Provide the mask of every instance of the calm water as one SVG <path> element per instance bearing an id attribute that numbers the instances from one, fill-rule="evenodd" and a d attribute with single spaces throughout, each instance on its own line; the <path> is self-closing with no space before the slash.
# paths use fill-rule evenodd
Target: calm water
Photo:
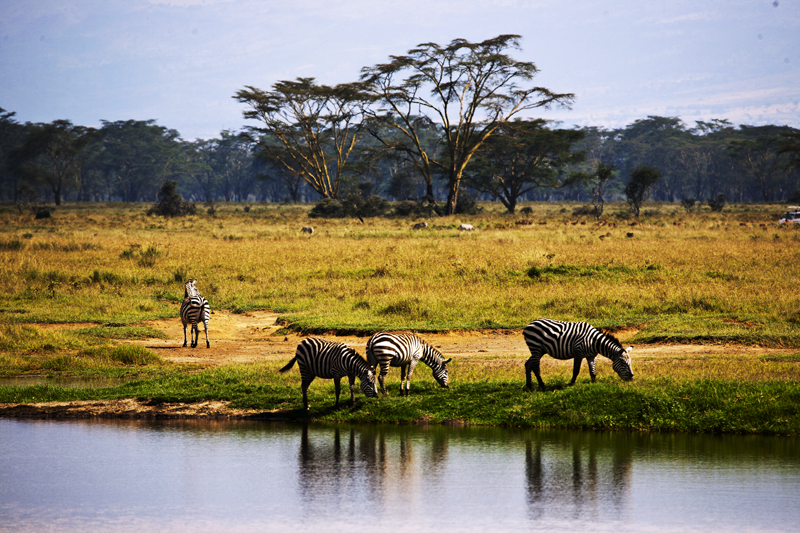
<path id="1" fill-rule="evenodd" d="M 474 428 L 444 428 L 282 425 L 273 423 L 221 422 L 21 421 L 0 419 L 0 530 L 27 531 L 300 531 L 454 530 L 459 531 L 542 530 L 558 528 L 581 531 L 800 531 L 800 441 L 790 438 L 533 431 Z"/>

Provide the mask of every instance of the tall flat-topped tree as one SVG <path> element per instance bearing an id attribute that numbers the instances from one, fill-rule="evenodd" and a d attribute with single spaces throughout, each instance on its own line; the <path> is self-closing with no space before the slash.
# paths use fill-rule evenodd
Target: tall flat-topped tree
<path id="1" fill-rule="evenodd" d="M 364 108 L 371 99 L 359 83 L 342 84 L 334 86 L 318 85 L 313 78 L 299 78 L 295 81 L 280 81 L 274 84 L 272 91 L 266 91 L 250 86 L 237 92 L 234 98 L 250 107 L 243 113 L 245 118 L 261 121 L 262 126 L 249 128 L 254 142 L 268 155 L 270 160 L 277 162 L 290 172 L 301 177 L 317 192 L 325 198 L 335 198 L 339 196 L 339 188 L 348 159 L 365 129 L 363 120 Z"/>
<path id="2" fill-rule="evenodd" d="M 570 93 L 554 93 L 543 87 L 525 87 L 539 71 L 532 62 L 516 61 L 507 53 L 508 49 L 519 49 L 520 35 L 501 35 L 478 43 L 458 38 L 445 47 L 434 43 L 424 43 L 400 56 L 390 56 L 390 62 L 362 69 L 361 79 L 381 106 L 374 116 L 396 127 L 408 140 L 404 143 L 397 143 L 396 149 L 403 150 L 414 162 L 427 181 L 432 179 L 434 170 L 448 176 L 446 214 L 454 214 L 464 169 L 480 145 L 503 124 L 526 110 L 554 105 L 568 106 L 575 97 Z M 419 134 L 420 116 L 426 116 L 430 121 L 440 124 L 443 131 L 443 156 L 435 159 L 426 151 Z"/>

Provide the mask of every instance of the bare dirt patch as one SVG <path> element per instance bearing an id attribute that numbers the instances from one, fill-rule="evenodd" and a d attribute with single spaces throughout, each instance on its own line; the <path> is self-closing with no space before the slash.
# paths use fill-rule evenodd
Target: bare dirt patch
<path id="1" fill-rule="evenodd" d="M 275 360 L 285 362 L 293 357 L 297 344 L 305 337 L 295 334 L 276 334 L 281 327 L 275 323 L 281 315 L 267 311 L 256 311 L 237 314 L 225 311 L 216 311 L 211 315 L 209 332 L 210 348 L 206 348 L 201 325 L 201 339 L 197 348 L 183 347 L 183 329 L 179 318 L 144 322 L 144 324 L 164 333 L 169 338 L 124 341 L 150 348 L 166 360 L 176 363 L 192 363 L 204 367 Z M 197 404 L 154 404 L 131 399 L 126 400 L 61 402 L 26 404 L 0 404 L 0 417 L 29 418 L 180 418 L 218 419 L 229 418 L 278 418 L 279 413 L 250 411 L 229 408 L 227 402 L 205 402 Z M 520 330 L 505 331 L 459 331 L 424 335 L 425 340 L 440 349 L 447 357 L 462 358 L 526 358 L 529 354 Z M 797 352 L 792 350 L 735 345 L 638 345 L 634 344 L 633 358 L 701 357 L 720 355 L 762 355 Z M 349 344 L 364 356 L 367 337 L 339 336 L 335 340 Z M 616 331 L 615 335 L 627 345 L 637 330 Z M 70 324 L 60 326 L 66 328 L 78 326 Z M 58 325 L 43 325 L 49 329 Z"/>

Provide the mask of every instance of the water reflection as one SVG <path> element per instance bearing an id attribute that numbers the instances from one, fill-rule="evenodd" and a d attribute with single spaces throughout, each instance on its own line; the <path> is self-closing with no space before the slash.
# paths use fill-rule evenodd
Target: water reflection
<path id="1" fill-rule="evenodd" d="M 613 446 L 603 445 L 594 433 L 570 433 L 568 439 L 525 439 L 525 466 L 529 515 L 534 521 L 557 513 L 574 520 L 596 516 L 602 510 L 618 520 L 625 519 L 633 469 L 632 449 L 624 441 L 624 436 Z"/>
<path id="2" fill-rule="evenodd" d="M 125 531 L 140 529 L 177 530 L 333 530 L 364 531 L 400 525 L 422 531 L 570 529 L 602 531 L 706 531 L 770 531 L 795 530 L 800 517 L 795 499 L 800 490 L 800 447 L 796 438 L 537 431 L 447 427 L 296 425 L 248 422 L 163 421 L 159 422 L 113 421 L 96 422 L 0 421 L 0 520 L 7 529 L 34 531 L 43 529 Z"/>

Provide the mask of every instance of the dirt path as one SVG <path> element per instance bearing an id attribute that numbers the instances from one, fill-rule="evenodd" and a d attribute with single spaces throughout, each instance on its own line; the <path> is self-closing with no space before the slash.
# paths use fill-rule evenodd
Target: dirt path
<path id="1" fill-rule="evenodd" d="M 179 319 L 149 321 L 143 324 L 163 332 L 168 338 L 127 341 L 151 349 L 165 359 L 177 363 L 193 363 L 205 367 L 272 360 L 286 362 L 293 357 L 297 345 L 304 337 L 294 334 L 276 335 L 278 314 L 265 311 L 258 311 L 236 314 L 225 311 L 217 311 L 211 316 L 209 334 L 211 348 L 206 348 L 201 325 L 201 340 L 198 348 L 183 347 L 183 329 Z M 151 404 L 131 399 L 110 401 L 60 402 L 33 404 L 0 404 L 0 417 L 29 418 L 99 418 L 106 417 L 129 418 L 279 418 L 281 413 L 245 411 L 229 408 L 225 402 L 206 402 L 199 404 Z M 463 358 L 468 357 L 527 357 L 528 353 L 520 331 L 483 331 L 479 332 L 458 332 L 424 335 L 425 340 L 440 349 L 447 357 Z M 634 347 L 634 357 L 689 357 L 697 358 L 713 355 L 761 355 L 769 353 L 793 353 L 797 351 L 737 345 L 642 345 Z M 365 355 L 366 337 L 342 336 L 335 339 L 353 346 L 360 354 Z M 624 343 L 636 334 L 636 330 L 620 331 L 617 336 Z M 86 326 L 82 325 L 53 325 L 41 327 L 65 327 Z"/>
<path id="2" fill-rule="evenodd" d="M 153 350 L 169 361 L 180 363 L 193 363 L 211 366 L 276 359 L 287 361 L 293 356 L 298 343 L 305 337 L 294 334 L 274 335 L 280 327 L 275 323 L 281 316 L 264 310 L 238 314 L 218 310 L 211 316 L 209 336 L 211 347 L 205 348 L 205 338 L 201 330 L 201 341 L 198 348 L 183 348 L 183 330 L 179 319 L 149 321 L 144 324 L 165 333 L 169 340 L 154 339 L 131 341 Z M 525 357 L 529 354 L 520 330 L 510 331 L 497 331 L 455 332 L 435 334 L 423 334 L 426 341 L 437 347 L 448 357 Z M 681 356 L 702 357 L 712 355 L 756 355 L 768 353 L 787 353 L 796 351 L 737 345 L 693 345 L 658 344 L 634 346 L 634 357 L 660 357 Z M 337 336 L 336 340 L 352 345 L 360 354 L 364 355 L 367 337 Z M 623 330 L 615 335 L 624 343 L 634 336 L 638 330 Z"/>

